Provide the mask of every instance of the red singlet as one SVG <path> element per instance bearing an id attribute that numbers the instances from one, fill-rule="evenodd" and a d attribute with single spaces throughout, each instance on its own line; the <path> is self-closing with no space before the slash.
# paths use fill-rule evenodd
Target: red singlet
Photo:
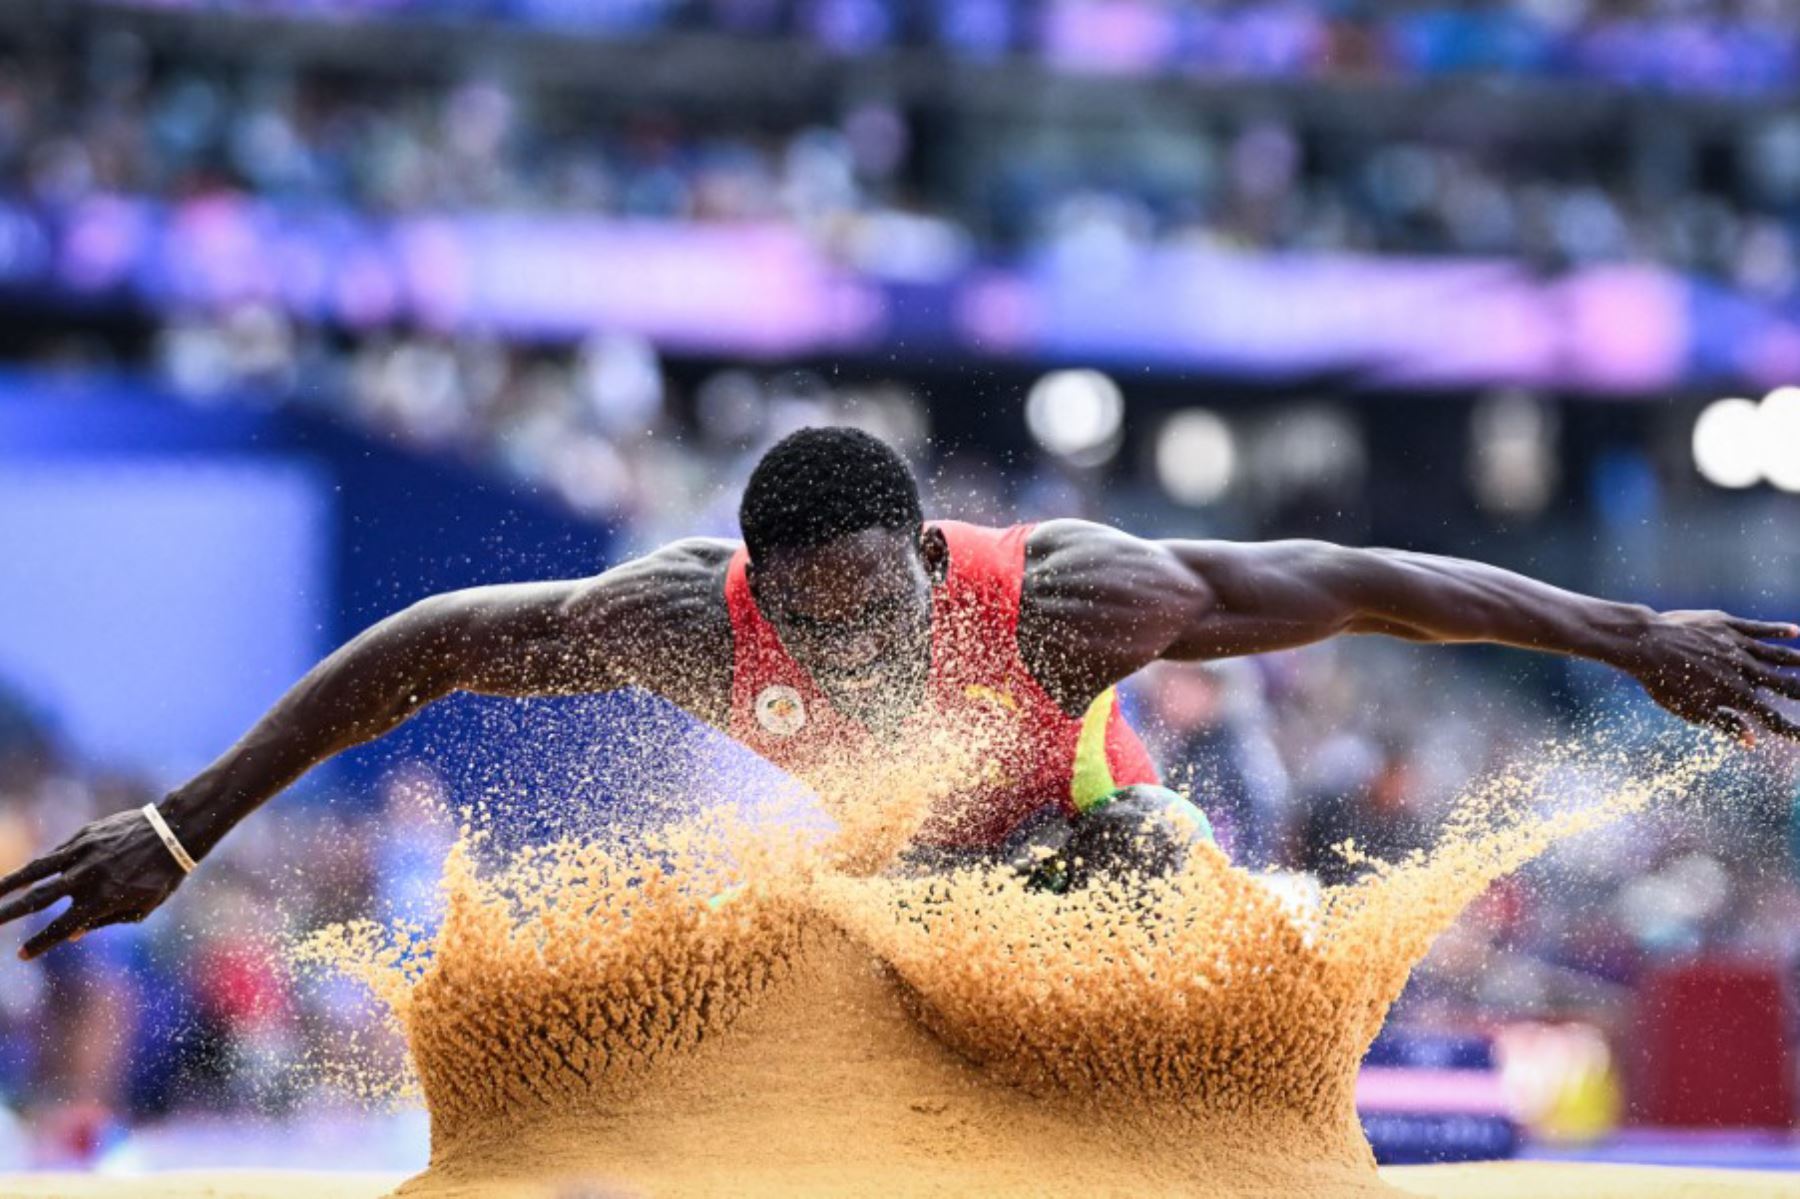
<path id="1" fill-rule="evenodd" d="M 1052 803 L 1073 816 L 1126 785 L 1160 781 L 1144 745 L 1122 716 L 1113 687 L 1098 695 L 1081 718 L 1065 714 L 1029 671 L 1019 653 L 1017 634 L 1029 524 L 1000 530 L 944 520 L 930 524 L 948 540 L 949 562 L 944 581 L 933 589 L 931 666 L 925 701 L 883 745 L 863 724 L 835 710 L 807 673 L 791 658 L 753 600 L 742 547 L 730 563 L 725 590 L 735 640 L 730 735 L 789 773 L 812 784 L 865 757 L 876 761 L 885 750 L 914 761 L 929 754 L 943 730 L 969 730 L 979 759 L 967 786 L 957 786 L 935 810 L 918 837 L 925 844 L 961 848 L 994 847 L 1028 815 Z"/>

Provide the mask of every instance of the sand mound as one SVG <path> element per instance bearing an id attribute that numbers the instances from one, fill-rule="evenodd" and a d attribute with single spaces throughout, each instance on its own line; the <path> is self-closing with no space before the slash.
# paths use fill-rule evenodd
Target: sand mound
<path id="1" fill-rule="evenodd" d="M 715 821 L 627 847 L 563 843 L 481 874 L 464 846 L 445 873 L 450 914 L 430 939 L 364 925 L 328 931 L 309 950 L 368 979 L 404 1029 L 433 1123 L 432 1163 L 401 1195 L 1189 1194 L 1215 1196 L 1350 1196 L 1394 1193 L 1378 1177 L 1351 1099 L 1358 1064 L 1413 963 L 1486 884 L 1562 838 L 1687 789 L 1718 763 L 1705 753 L 1620 775 L 1604 794 L 1563 811 L 1534 810 L 1554 754 L 1531 776 L 1495 780 L 1465 801 L 1432 854 L 1384 867 L 1302 911 L 1214 852 L 1198 852 L 1175 879 L 1121 881 L 1067 897 L 1029 893 L 1007 874 L 972 870 L 921 880 L 852 873 L 868 856 Z"/>
<path id="2" fill-rule="evenodd" d="M 966 1195 L 972 1193 L 1055 1195 L 1221 1194 L 1211 1182 L 1232 1177 L 1231 1195 L 1384 1194 L 1353 1124 L 1338 1123 L 1324 1136 L 1305 1119 L 1277 1121 L 1265 1114 L 1202 1128 L 1194 1112 L 1178 1105 L 1144 1104 L 1108 1113 L 1083 1099 L 1037 1097 L 986 1076 L 924 1030 L 893 974 L 842 933 L 819 932 L 794 976 L 727 1036 L 625 1103 L 539 1110 L 434 1136 L 432 1168 L 399 1191 L 406 1196 L 566 1195 L 579 1183 L 607 1195 Z M 1271 1167 L 1260 1147 L 1273 1132 L 1306 1138 L 1305 1162 Z"/>

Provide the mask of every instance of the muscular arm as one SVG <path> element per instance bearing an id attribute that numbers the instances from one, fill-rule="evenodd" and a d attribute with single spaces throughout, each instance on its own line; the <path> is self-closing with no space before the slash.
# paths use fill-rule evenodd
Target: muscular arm
<path id="1" fill-rule="evenodd" d="M 177 837 L 196 859 L 210 852 L 230 829 L 313 767 L 340 752 L 383 736 L 435 701 L 457 691 L 516 696 L 592 693 L 635 684 L 655 690 L 704 719 L 716 720 L 728 689 L 729 627 L 722 603 L 723 542 L 684 542 L 587 580 L 482 587 L 430 597 L 378 623 L 320 662 L 220 758 L 158 805 Z M 94 822 L 54 851 L 0 880 L 0 895 L 34 882 L 38 885 L 0 904 L 0 923 L 43 909 L 68 896 L 76 902 L 25 946 L 28 957 L 101 924 L 140 919 L 171 893 L 182 876 L 141 813 L 126 812 Z"/>
<path id="2" fill-rule="evenodd" d="M 1471 561 L 1385 549 L 1355 549 L 1316 541 L 1283 541 L 1255 544 L 1169 540 L 1158 545 L 1211 593 L 1199 618 L 1187 620 L 1161 656 L 1178 659 L 1218 658 L 1310 643 L 1340 634 L 1383 634 L 1429 643 L 1486 642 L 1619 664 L 1656 615 L 1647 608 L 1578 595 L 1506 570 Z"/>
<path id="3" fill-rule="evenodd" d="M 344 750 L 383 736 L 435 701 L 456 692 L 525 697 L 603 692 L 634 684 L 646 686 L 708 718 L 718 689 L 705 675 L 704 664 L 720 657 L 709 641 L 720 633 L 707 608 L 718 587 L 705 552 L 683 543 L 590 579 L 481 587 L 430 597 L 368 629 L 315 667 L 215 763 L 164 801 L 165 814 L 177 835 L 196 857 L 206 854 L 232 826 L 317 764 Z"/>
<path id="4" fill-rule="evenodd" d="M 1486 564 L 1404 551 L 1355 549 L 1313 541 L 1246 543 L 1183 540 L 1149 541 L 1086 522 L 1058 521 L 1035 531 L 1028 560 L 1027 601 L 1021 622 L 1021 646 L 1058 698 L 1075 702 L 1156 659 L 1201 660 L 1285 649 L 1345 634 L 1385 634 L 1423 642 L 1487 642 L 1592 659 L 1626 671 L 1641 681 L 1659 703 L 1685 719 L 1753 740 L 1752 722 L 1781 735 L 1800 738 L 1800 728 L 1770 704 L 1770 694 L 1800 698 L 1800 679 L 1783 669 L 1800 665 L 1800 651 L 1764 640 L 1797 636 L 1795 627 L 1707 612 L 1663 613 L 1577 594 Z"/>

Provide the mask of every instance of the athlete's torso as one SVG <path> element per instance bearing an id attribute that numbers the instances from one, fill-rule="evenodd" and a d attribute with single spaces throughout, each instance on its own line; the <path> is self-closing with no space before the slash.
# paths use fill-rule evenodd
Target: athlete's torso
<path id="1" fill-rule="evenodd" d="M 736 739 L 807 783 L 841 792 L 863 763 L 874 776 L 895 766 L 946 771 L 953 785 L 918 834 L 923 843 L 959 847 L 994 846 L 1030 814 L 1053 803 L 1072 813 L 1127 784 L 1157 782 L 1157 773 L 1141 742 L 1122 717 L 1114 689 L 1105 689 L 1079 717 L 1064 711 L 1034 676 L 1019 651 L 1018 629 L 1030 525 L 997 529 L 952 522 L 933 522 L 948 542 L 949 558 L 944 577 L 933 591 L 931 660 L 924 702 L 901 722 L 897 732 L 880 737 L 835 708 L 786 649 L 751 597 L 745 551 L 738 549 L 726 570 L 725 593 L 733 643 L 728 732 Z"/>

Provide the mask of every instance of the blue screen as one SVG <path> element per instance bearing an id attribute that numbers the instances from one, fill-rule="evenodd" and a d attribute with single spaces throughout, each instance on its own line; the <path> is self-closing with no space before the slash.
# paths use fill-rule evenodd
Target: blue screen
<path id="1" fill-rule="evenodd" d="M 45 711 L 74 751 L 92 760 L 148 767 L 170 785 L 198 769 L 237 738 L 318 657 L 328 605 L 330 486 L 324 475 L 303 463 L 257 456 L 133 456 L 0 458 L 0 679 Z"/>

